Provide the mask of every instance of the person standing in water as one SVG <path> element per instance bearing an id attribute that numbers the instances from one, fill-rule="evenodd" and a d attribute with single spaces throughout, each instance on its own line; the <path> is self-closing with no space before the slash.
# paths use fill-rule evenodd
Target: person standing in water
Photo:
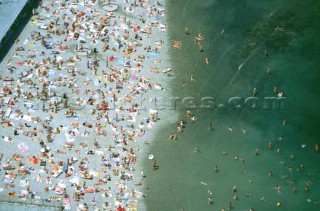
<path id="1" fill-rule="evenodd" d="M 185 32 L 188 36 L 190 33 L 188 29 L 188 27 L 185 27 L 184 33 Z"/>
<path id="2" fill-rule="evenodd" d="M 195 81 L 194 77 L 191 73 L 190 78 L 190 82 L 191 82 Z"/>
<path id="3" fill-rule="evenodd" d="M 225 32 L 224 28 L 222 28 L 220 33 L 222 37 L 223 35 L 224 37 L 224 32 Z"/>
<path id="4" fill-rule="evenodd" d="M 208 130 L 211 131 L 213 130 L 213 127 L 211 121 L 209 124 Z"/>

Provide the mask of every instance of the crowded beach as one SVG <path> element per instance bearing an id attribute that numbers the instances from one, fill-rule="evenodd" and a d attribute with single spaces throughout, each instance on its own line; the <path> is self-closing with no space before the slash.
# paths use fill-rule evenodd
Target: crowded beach
<path id="1" fill-rule="evenodd" d="M 0 194 L 22 203 L 27 202 L 34 204 L 59 206 L 69 210 L 137 210 L 140 206 L 141 199 L 146 196 L 142 188 L 144 175 L 141 164 L 142 156 L 146 156 L 144 148 L 158 119 L 158 112 L 149 108 L 140 108 L 141 95 L 151 93 L 156 94 L 165 90 L 158 80 L 165 73 L 172 70 L 161 61 L 163 41 L 165 35 L 164 8 L 160 2 L 138 1 L 107 2 L 91 0 L 78 1 L 58 0 L 54 1 L 44 0 L 32 11 L 33 16 L 21 34 L 16 40 L 0 67 L 1 73 L 1 149 Z M 117 5 L 117 10 L 109 12 L 110 4 Z M 152 167 L 156 170 L 156 160 L 152 156 Z"/>

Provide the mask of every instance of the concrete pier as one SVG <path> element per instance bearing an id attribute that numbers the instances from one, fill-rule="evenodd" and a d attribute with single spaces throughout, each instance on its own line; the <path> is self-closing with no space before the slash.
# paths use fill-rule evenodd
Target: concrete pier
<path id="1" fill-rule="evenodd" d="M 38 6 L 39 0 L 2 0 L 0 6 L 0 24 L 1 22 L 0 29 L 0 63 L 6 54 L 10 47 L 23 29 L 26 24 L 29 20 L 32 14 L 32 9 Z"/>

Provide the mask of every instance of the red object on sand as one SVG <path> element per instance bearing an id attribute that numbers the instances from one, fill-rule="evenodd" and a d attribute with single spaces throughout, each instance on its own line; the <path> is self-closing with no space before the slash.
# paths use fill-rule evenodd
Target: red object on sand
<path id="1" fill-rule="evenodd" d="M 16 66 L 22 66 L 24 63 L 25 62 L 16 62 Z"/>
<path id="2" fill-rule="evenodd" d="M 133 156 L 131 158 L 131 163 L 135 163 L 136 162 L 136 158 L 137 157 Z"/>
<path id="3" fill-rule="evenodd" d="M 119 207 L 118 206 L 117 211 L 125 211 L 125 210 L 120 204 Z"/>
<path id="4" fill-rule="evenodd" d="M 88 188 L 90 189 L 86 189 L 85 192 L 86 193 L 94 193 L 96 191 L 92 188 Z"/>
<path id="5" fill-rule="evenodd" d="M 34 157 L 33 160 L 33 164 L 37 165 L 38 163 L 38 158 Z"/>
<path id="6" fill-rule="evenodd" d="M 79 127 L 79 123 L 75 122 L 74 121 L 71 125 L 74 127 L 80 128 Z"/>

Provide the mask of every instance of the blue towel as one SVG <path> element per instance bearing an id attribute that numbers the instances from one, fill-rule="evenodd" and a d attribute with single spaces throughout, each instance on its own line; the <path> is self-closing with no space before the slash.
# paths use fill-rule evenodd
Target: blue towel
<path id="1" fill-rule="evenodd" d="M 148 52 L 149 55 L 155 56 L 159 55 L 159 53 L 153 52 Z"/>
<path id="2" fill-rule="evenodd" d="M 119 60 L 117 61 L 119 65 L 124 66 L 124 61 L 123 60 Z"/>

